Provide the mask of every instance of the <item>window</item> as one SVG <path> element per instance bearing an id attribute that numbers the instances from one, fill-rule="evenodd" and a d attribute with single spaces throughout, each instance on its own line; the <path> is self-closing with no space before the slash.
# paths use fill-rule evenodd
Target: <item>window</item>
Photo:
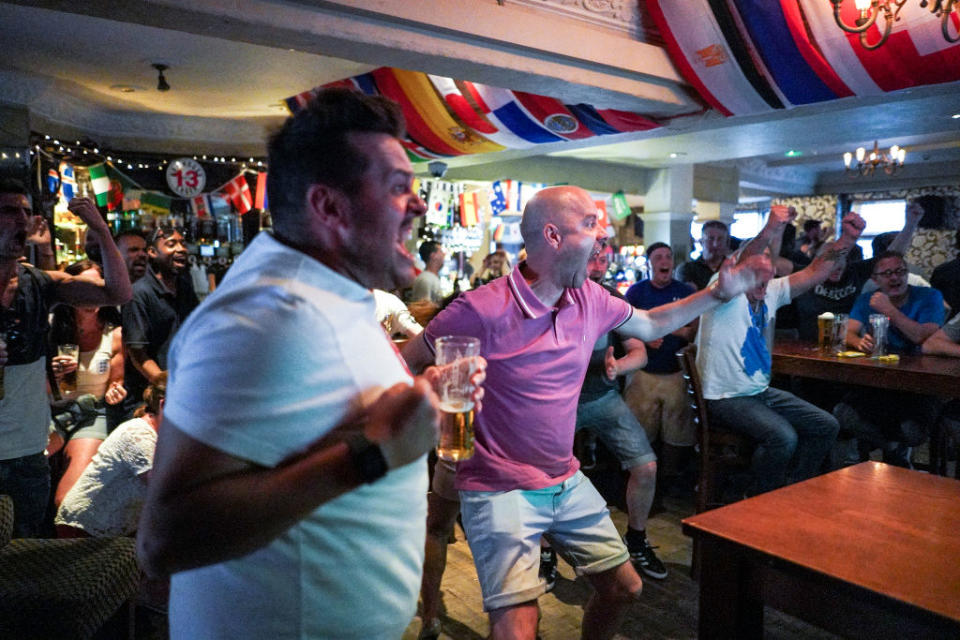
<path id="1" fill-rule="evenodd" d="M 898 232 L 903 228 L 905 221 L 905 200 L 886 200 L 882 201 L 871 201 L 855 202 L 851 209 L 865 219 L 866 226 L 857 244 L 862 248 L 864 259 L 873 258 L 873 253 L 871 243 L 877 235 L 888 232 Z"/>

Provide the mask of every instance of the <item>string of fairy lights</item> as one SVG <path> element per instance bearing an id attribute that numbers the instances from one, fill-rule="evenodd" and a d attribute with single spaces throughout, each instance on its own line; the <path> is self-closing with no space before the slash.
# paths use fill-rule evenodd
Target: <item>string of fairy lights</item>
<path id="1" fill-rule="evenodd" d="M 203 163 L 233 166 L 239 171 L 267 171 L 266 157 L 204 154 L 179 154 L 120 151 L 108 149 L 88 139 L 70 141 L 46 134 L 33 132 L 31 136 L 27 152 L 31 158 L 37 154 L 41 154 L 49 160 L 80 162 L 87 160 L 93 163 L 100 162 L 110 162 L 118 167 L 130 170 L 155 168 L 164 172 L 170 162 L 186 156 Z M 8 150 L 2 152 L 0 159 L 4 160 L 21 158 L 21 151 Z"/>

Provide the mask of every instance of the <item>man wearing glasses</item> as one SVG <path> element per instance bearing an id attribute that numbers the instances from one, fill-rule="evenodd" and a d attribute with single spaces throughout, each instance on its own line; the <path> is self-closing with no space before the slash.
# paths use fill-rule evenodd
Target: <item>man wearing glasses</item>
<path id="1" fill-rule="evenodd" d="M 167 351 L 176 332 L 187 316 L 199 303 L 189 277 L 184 277 L 188 270 L 187 252 L 182 230 L 168 225 L 161 225 L 152 233 L 147 250 L 149 261 L 145 275 L 134 283 L 132 300 L 122 308 L 123 341 L 126 351 L 124 370 L 124 385 L 128 392 L 122 404 L 125 421 L 142 402 L 142 394 L 149 384 L 157 382 L 161 373 L 167 369 Z"/>
<path id="2" fill-rule="evenodd" d="M 938 330 L 945 318 L 942 294 L 934 288 L 909 285 L 907 281 L 908 271 L 902 254 L 888 250 L 877 257 L 872 277 L 879 289 L 872 293 L 863 293 L 856 301 L 850 315 L 846 339 L 849 345 L 866 353 L 872 353 L 877 346 L 868 320 L 871 314 L 883 314 L 889 318 L 886 342 L 888 352 L 899 354 L 918 353 L 923 342 Z M 926 440 L 939 408 L 936 398 L 869 388 L 857 388 L 847 394 L 833 411 L 843 430 L 857 437 L 861 458 L 865 458 L 873 448 L 883 447 L 884 462 L 910 468 L 910 449 Z"/>

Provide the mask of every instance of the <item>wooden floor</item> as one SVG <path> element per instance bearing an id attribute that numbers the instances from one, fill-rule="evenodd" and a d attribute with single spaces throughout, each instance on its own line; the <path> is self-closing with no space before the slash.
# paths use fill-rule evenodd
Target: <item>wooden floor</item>
<path id="1" fill-rule="evenodd" d="M 697 585 L 690 577 L 691 541 L 680 532 L 680 520 L 693 512 L 692 498 L 686 500 L 666 498 L 664 502 L 665 510 L 653 516 L 648 523 L 648 537 L 671 573 L 663 580 L 645 579 L 642 600 L 633 605 L 618 635 L 618 639 L 668 639 L 675 640 L 696 638 L 698 596 Z M 442 587 L 444 610 L 442 640 L 480 640 L 486 638 L 488 631 L 487 619 L 481 608 L 480 590 L 469 548 L 458 527 L 458 541 L 449 547 L 447 568 Z M 583 607 L 592 590 L 585 580 L 576 578 L 571 568 L 560 559 L 560 577 L 554 591 L 540 598 L 542 616 L 538 633 L 542 640 L 574 640 L 579 637 Z M 832 639 L 836 637 L 788 616 L 768 609 L 766 616 L 766 637 L 779 640 Z M 403 640 L 416 640 L 421 624 L 418 616 L 412 622 L 403 636 Z M 613 519 L 622 532 L 626 527 L 626 514 L 612 508 Z"/>

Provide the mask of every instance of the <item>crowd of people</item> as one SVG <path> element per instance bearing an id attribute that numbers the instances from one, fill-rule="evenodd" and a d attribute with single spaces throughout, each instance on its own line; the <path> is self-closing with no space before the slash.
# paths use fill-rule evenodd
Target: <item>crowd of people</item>
<path id="1" fill-rule="evenodd" d="M 833 469 L 838 438 L 857 438 L 861 457 L 880 447 L 890 462 L 904 465 L 941 410 L 960 412 L 926 397 L 872 393 L 869 389 L 782 389 L 772 386 L 771 353 L 775 330 L 790 329 L 805 339 L 823 311 L 851 314 L 845 339 L 850 348 L 871 352 L 870 313 L 890 318 L 890 350 L 960 357 L 960 315 L 943 324 L 957 299 L 956 259 L 934 272 L 934 288 L 910 284 L 904 254 L 923 211 L 910 204 L 905 227 L 868 261 L 853 258 L 865 222 L 855 212 L 844 215 L 836 241 L 809 222 L 796 237 L 796 210 L 775 205 L 759 235 L 734 247 L 722 221 L 703 225 L 702 256 L 675 268 L 673 247 L 659 242 L 647 247 L 648 274 L 623 294 L 605 285 L 610 257 L 594 203 L 587 191 L 572 185 L 543 189 L 526 204 L 521 223 L 525 254 L 514 267 L 503 250 L 489 254 L 466 290 L 444 297 L 438 276 L 447 257 L 437 241 L 420 243 L 420 274 L 406 245 L 426 206 L 413 188 L 413 169 L 402 144 L 404 123 L 398 104 L 343 88 L 322 91 L 268 141 L 272 230 L 258 234 L 201 306 L 193 289 L 183 231 L 161 224 L 147 237 L 129 231 L 113 240 L 93 201 L 77 197 L 69 208 L 86 223 L 93 257 L 61 271 L 40 269 L 22 261 L 28 244 L 44 237 L 22 184 L 0 183 L 0 267 L 5 397 L 0 402 L 0 490 L 14 499 L 17 536 L 86 536 L 137 535 L 140 564 L 150 577 L 170 578 L 169 623 L 172 638 L 399 638 L 421 604 L 423 640 L 440 636 L 439 591 L 449 535 L 459 514 L 471 548 L 493 639 L 536 637 L 539 597 L 552 587 L 559 555 L 594 587 L 581 624 L 583 638 L 611 638 L 648 578 L 662 580 L 669 575 L 645 529 L 658 486 L 682 487 L 695 452 L 696 433 L 675 352 L 694 341 L 710 420 L 756 442 L 746 496 L 766 491 Z M 436 340 L 447 335 L 479 337 L 482 352 L 473 364 L 475 452 L 468 460 L 427 464 L 438 430 Z M 621 533 L 573 451 L 583 433 L 603 444 L 624 473 L 627 528 Z M 776 326 L 778 308 L 791 307 L 790 322 Z M 75 357 L 57 350 L 75 344 Z"/>

